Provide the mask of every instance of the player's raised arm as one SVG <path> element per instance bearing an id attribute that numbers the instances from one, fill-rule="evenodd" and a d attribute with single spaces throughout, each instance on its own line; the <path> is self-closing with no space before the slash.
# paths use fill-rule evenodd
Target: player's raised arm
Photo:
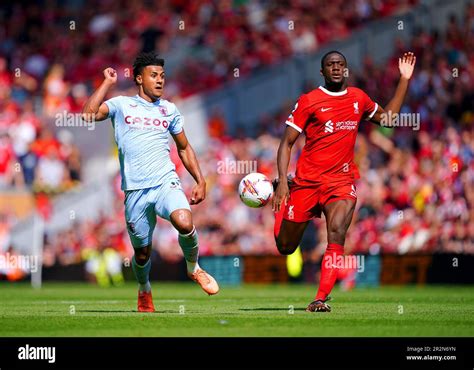
<path id="1" fill-rule="evenodd" d="M 287 126 L 279 146 L 277 155 L 278 177 L 278 185 L 274 196 L 272 200 L 272 207 L 273 211 L 278 212 L 283 201 L 286 203 L 289 195 L 289 189 L 287 181 L 287 175 L 291 154 L 292 148 L 300 133 L 300 132 L 290 126 Z"/>
<path id="2" fill-rule="evenodd" d="M 183 129 L 181 132 L 177 134 L 172 136 L 177 146 L 179 156 L 183 164 L 189 173 L 192 175 L 196 182 L 196 185 L 193 187 L 191 197 L 190 204 L 197 204 L 204 200 L 206 195 L 206 183 L 203 176 L 194 151 L 185 134 Z"/>
<path id="3" fill-rule="evenodd" d="M 412 77 L 416 61 L 416 58 L 412 52 L 404 53 L 403 58 L 399 58 L 400 79 L 393 97 L 387 105 L 383 108 L 379 105 L 377 110 L 370 121 L 377 124 L 390 127 L 390 122 L 392 122 L 392 115 L 399 113 L 408 88 L 408 84 L 411 77 Z"/>
<path id="4" fill-rule="evenodd" d="M 104 80 L 97 90 L 95 91 L 85 104 L 82 111 L 82 119 L 87 122 L 96 121 L 100 121 L 104 120 L 108 117 L 109 111 L 108 106 L 103 102 L 106 95 L 109 90 L 117 81 L 117 73 L 114 69 L 109 67 L 103 71 L 104 76 Z"/>

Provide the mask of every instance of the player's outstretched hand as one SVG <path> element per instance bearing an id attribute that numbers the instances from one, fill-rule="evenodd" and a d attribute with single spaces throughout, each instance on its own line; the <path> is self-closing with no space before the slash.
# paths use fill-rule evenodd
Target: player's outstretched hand
<path id="1" fill-rule="evenodd" d="M 282 205 L 282 202 L 284 206 L 285 206 L 289 197 L 289 190 L 288 183 L 285 181 L 279 183 L 273 197 L 272 202 L 272 210 L 275 212 L 279 212 Z"/>
<path id="2" fill-rule="evenodd" d="M 204 183 L 200 183 L 198 184 L 197 184 L 193 187 L 191 197 L 190 204 L 197 204 L 201 202 L 205 199 L 206 193 L 206 184 Z"/>
<path id="3" fill-rule="evenodd" d="M 413 52 L 407 52 L 409 53 L 404 53 L 403 57 L 399 59 L 399 68 L 401 76 L 402 77 L 408 80 L 411 78 L 413 73 L 416 62 L 416 57 L 415 57 Z"/>
<path id="4" fill-rule="evenodd" d="M 107 67 L 103 72 L 105 80 L 106 81 L 111 84 L 115 84 L 117 81 L 117 74 L 116 70 L 110 67 Z"/>

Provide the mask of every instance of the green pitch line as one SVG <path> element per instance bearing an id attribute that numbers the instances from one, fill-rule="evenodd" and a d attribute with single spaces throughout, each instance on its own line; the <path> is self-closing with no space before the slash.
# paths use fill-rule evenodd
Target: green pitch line
<path id="1" fill-rule="evenodd" d="M 304 310 L 313 297 L 316 287 L 306 285 L 254 285 L 237 288 L 224 286 L 217 296 L 208 297 L 193 283 L 171 283 L 153 282 L 153 290 L 156 313 L 148 314 L 136 312 L 136 285 L 131 283 L 119 288 L 101 288 L 84 283 L 46 283 L 42 290 L 34 290 L 27 284 L 0 283 L 0 336 L 319 336 L 474 336 L 474 289 L 470 286 L 387 287 L 367 289 L 356 289 L 347 293 L 336 289 L 332 294 L 334 298 L 330 303 L 333 309 L 332 313 L 308 313 Z"/>

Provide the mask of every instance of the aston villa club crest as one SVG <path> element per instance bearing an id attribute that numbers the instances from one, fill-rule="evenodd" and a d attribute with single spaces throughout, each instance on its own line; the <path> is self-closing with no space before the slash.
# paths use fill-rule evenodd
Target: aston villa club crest
<path id="1" fill-rule="evenodd" d="M 164 116 L 167 116 L 168 115 L 166 107 L 160 106 L 159 105 L 159 109 L 160 113 Z"/>

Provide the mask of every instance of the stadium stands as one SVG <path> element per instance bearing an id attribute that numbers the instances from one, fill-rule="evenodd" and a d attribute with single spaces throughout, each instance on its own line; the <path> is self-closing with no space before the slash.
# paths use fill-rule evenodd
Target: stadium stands
<path id="1" fill-rule="evenodd" d="M 71 137 L 61 130 L 55 135 L 42 125 L 42 118 L 63 110 L 79 112 L 90 87 L 96 86 L 103 64 L 112 63 L 125 67 L 139 49 L 155 48 L 165 55 L 180 47 L 198 51 L 190 64 L 183 61 L 172 73 L 168 87 L 170 95 L 179 98 L 224 84 L 238 56 L 244 74 L 298 53 L 312 52 L 322 44 L 344 36 L 367 21 L 409 7 L 413 2 L 380 1 L 377 9 L 369 1 L 350 1 L 342 22 L 328 22 L 341 3 L 335 0 L 324 12 L 306 8 L 306 2 L 295 1 L 291 18 L 306 25 L 295 34 L 284 31 L 290 16 L 268 2 L 249 2 L 247 7 L 233 7 L 226 0 L 216 8 L 206 1 L 190 2 L 172 1 L 170 7 L 160 8 L 160 22 L 149 21 L 154 8 L 142 8 L 133 2 L 124 3 L 121 12 L 108 5 L 95 4 L 98 11 L 77 11 L 71 6 L 39 10 L 33 6 L 26 10 L 13 6 L 3 29 L 0 64 L 0 188 L 30 189 L 36 194 L 54 194 L 68 189 L 81 180 L 81 156 Z M 474 5 L 465 10 L 465 19 L 452 18 L 445 34 L 420 30 L 408 44 L 398 47 L 416 52 L 418 62 L 403 112 L 419 112 L 419 130 L 409 127 L 387 130 L 364 123 L 357 143 L 356 158 L 362 176 L 358 184 L 358 209 L 345 246 L 353 252 L 372 253 L 474 253 L 474 133 Z M 200 250 L 205 255 L 277 254 L 273 239 L 273 216 L 269 207 L 256 211 L 245 207 L 236 196 L 236 186 L 242 175 L 230 172 L 216 173 L 220 160 L 257 161 L 259 172 L 275 177 L 275 155 L 286 118 L 295 102 L 287 102 L 275 116 L 262 116 L 257 138 L 248 138 L 240 133 L 233 137 L 222 135 L 226 130 L 226 120 L 216 111 L 209 123 L 210 146 L 198 159 L 209 183 L 206 203 L 194 207 L 194 219 L 200 234 Z M 123 218 L 122 194 L 118 191 L 116 205 L 97 222 L 88 222 L 46 237 L 44 262 L 47 267 L 55 263 L 68 264 L 81 261 L 81 249 L 113 246 L 125 256 L 132 254 Z M 387 65 L 376 65 L 367 57 L 360 73 L 351 75 L 351 84 L 364 89 L 374 100 L 383 104 L 388 101 L 397 79 L 397 51 Z M 175 260 L 180 257 L 175 233 L 165 222 L 159 221 L 155 244 L 164 258 Z M 0 216 L 0 251 L 9 249 L 9 229 L 17 220 L 10 210 L 2 210 Z M 59 31 L 71 18 L 76 21 L 77 31 L 67 35 Z M 166 26 L 182 19 L 185 23 L 182 36 Z M 177 165 L 185 187 L 188 192 L 192 183 L 182 166 Z M 47 213 L 48 197 L 38 197 L 38 207 Z M 318 227 L 319 239 L 324 244 L 324 227 Z M 18 77 L 13 66 L 23 66 Z M 115 190 L 115 184 L 103 184 Z M 21 163 L 21 172 L 14 166 Z M 120 53 L 112 46 L 118 44 Z M 75 46 L 68 40 L 75 39 Z"/>

